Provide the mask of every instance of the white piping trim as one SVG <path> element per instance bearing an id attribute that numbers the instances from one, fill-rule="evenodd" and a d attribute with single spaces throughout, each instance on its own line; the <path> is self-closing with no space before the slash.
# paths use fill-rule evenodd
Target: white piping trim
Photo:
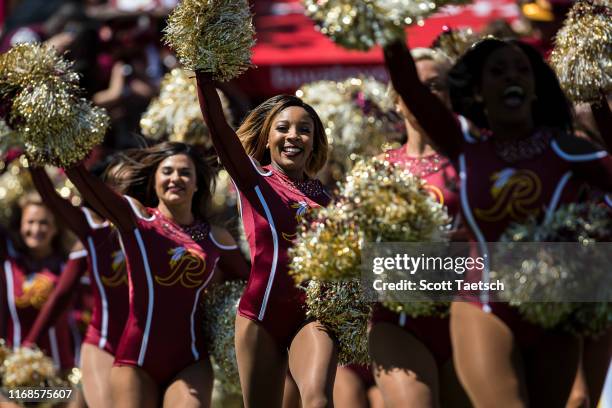
<path id="1" fill-rule="evenodd" d="M 474 218 L 470 208 L 467 193 L 467 177 L 465 155 L 461 154 L 459 157 L 460 171 L 460 194 L 463 211 L 467 222 L 476 236 L 484 260 L 483 281 L 487 284 L 490 279 L 489 275 L 490 265 L 489 266 L 490 259 L 486 242 L 482 233 L 479 228 L 477 223 Z M 489 303 L 489 295 L 488 290 L 480 293 L 480 300 L 483 305 L 482 307 L 485 312 L 490 312 L 491 310 Z"/>
<path id="2" fill-rule="evenodd" d="M 591 153 L 583 154 L 569 154 L 563 151 L 558 144 L 556 140 L 551 141 L 551 145 L 554 151 L 558 156 L 567 161 L 576 162 L 590 161 L 604 158 L 609 154 L 605 151 L 599 151 Z"/>
<path id="3" fill-rule="evenodd" d="M 97 346 L 103 350 L 107 342 L 108 332 L 108 303 L 106 294 L 100 276 L 98 267 L 97 252 L 92 237 L 88 237 L 87 242 L 91 259 L 92 269 L 93 276 L 101 298 L 102 308 L 101 336 Z"/>
<path id="4" fill-rule="evenodd" d="M 152 221 L 156 218 L 155 214 L 153 214 L 149 217 L 144 217 L 134 202 L 132 198 L 126 195 L 123 196 L 127 199 L 127 200 L 132 210 L 137 217 L 143 220 L 148 221 Z"/>
<path id="5" fill-rule="evenodd" d="M 141 253 L 147 279 L 148 297 L 148 302 L 146 323 L 138 359 L 138 365 L 141 366 L 143 365 L 148 343 L 151 327 L 153 313 L 154 297 L 154 290 L 152 276 L 147 254 L 146 249 L 139 230 L 134 228 L 134 234 L 136 238 L 139 249 Z"/>
<path id="6" fill-rule="evenodd" d="M 219 243 L 214 237 L 211 230 L 211 232 L 209 232 L 209 236 L 212 242 L 219 248 L 223 250 L 231 250 L 236 249 L 239 247 L 236 245 L 224 245 Z"/>
<path id="7" fill-rule="evenodd" d="M 457 118 L 460 124 L 461 130 L 464 138 L 466 142 L 471 143 L 476 143 L 477 141 L 470 133 L 469 124 L 466 118 L 460 115 L 457 115 Z"/>
<path id="8" fill-rule="evenodd" d="M 604 200 L 609 207 L 612 207 L 612 195 L 608 194 L 607 194 L 605 195 L 604 196 Z"/>
<path id="9" fill-rule="evenodd" d="M 69 254 L 69 259 L 72 260 L 83 258 L 87 256 L 88 254 L 87 250 L 83 249 L 82 250 L 74 251 Z"/>
<path id="10" fill-rule="evenodd" d="M 277 267 L 279 247 L 278 241 L 278 237 L 270 210 L 260 190 L 259 186 L 255 186 L 255 191 L 263 207 L 270 227 L 274 249 L 270 275 L 268 279 L 267 285 L 262 304 L 258 318 L 261 322 L 263 320 L 273 283 Z"/>
<path id="11" fill-rule="evenodd" d="M 81 209 L 84 214 L 87 221 L 89 225 L 92 229 L 100 229 L 109 226 L 110 223 L 107 220 L 102 223 L 97 223 L 95 222 L 91 213 L 89 209 L 85 207 L 81 207 Z"/>
<path id="12" fill-rule="evenodd" d="M 546 212 L 545 218 L 545 222 L 550 222 L 559 203 L 563 190 L 568 182 L 572 176 L 572 172 L 568 171 L 561 177 L 556 187 L 553 195 Z"/>
<path id="13" fill-rule="evenodd" d="M 264 172 L 261 171 L 259 167 L 255 162 L 253 158 L 249 156 L 249 158 L 253 166 L 257 172 L 259 174 L 262 176 L 267 177 L 271 176 L 273 174 L 272 171 Z"/>
<path id="14" fill-rule="evenodd" d="M 399 316 L 399 318 L 398 322 L 401 327 L 404 327 L 406 324 L 407 317 L 405 312 L 401 312 Z"/>
<path id="15" fill-rule="evenodd" d="M 51 352 L 52 358 L 57 369 L 61 367 L 61 362 L 58 344 L 57 340 L 55 327 L 51 327 L 48 331 L 49 341 L 51 349 Z"/>
<path id="16" fill-rule="evenodd" d="M 14 289 L 14 284 L 12 267 L 9 260 L 4 261 L 4 267 L 5 275 L 7 286 L 7 301 L 9 310 L 13 324 L 13 348 L 20 347 L 21 343 L 21 327 L 18 313 L 15 306 Z"/>
<path id="17" fill-rule="evenodd" d="M 190 319 L 191 319 L 191 323 L 190 327 L 192 342 L 191 340 L 191 345 L 192 353 L 195 359 L 198 360 L 200 355 L 196 347 L 195 321 L 195 314 L 197 307 L 199 303 L 199 298 L 202 291 L 209 283 L 214 275 L 214 274 L 219 258 L 217 257 L 214 264 L 208 277 L 202 286 L 198 290 L 194 302 Z"/>

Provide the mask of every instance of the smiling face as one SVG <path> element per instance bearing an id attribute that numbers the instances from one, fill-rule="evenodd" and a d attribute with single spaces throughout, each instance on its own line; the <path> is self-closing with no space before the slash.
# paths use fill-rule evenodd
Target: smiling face
<path id="1" fill-rule="evenodd" d="M 160 202 L 162 202 L 168 207 L 172 207 L 191 203 L 194 194 L 197 189 L 196 171 L 195 166 L 190 157 L 184 154 L 177 154 L 166 158 L 158 165 L 155 175 L 155 192 Z"/>
<path id="2" fill-rule="evenodd" d="M 27 204 L 22 211 L 20 227 L 20 234 L 24 243 L 29 250 L 38 253 L 48 253 L 52 251 L 52 243 L 53 239 L 58 232 L 53 215 L 46 207 L 36 204 Z"/>
<path id="3" fill-rule="evenodd" d="M 314 122 L 308 113 L 304 108 L 296 106 L 290 106 L 279 112 L 273 120 L 268 137 L 268 145 L 270 152 L 271 161 L 281 168 L 286 174 L 298 177 L 302 175 L 306 169 L 306 165 L 313 151 L 314 133 Z"/>
<path id="4" fill-rule="evenodd" d="M 526 54 L 519 47 L 508 45 L 493 51 L 486 60 L 483 69 L 480 87 L 476 93 L 481 95 L 482 102 L 490 122 L 495 121 L 503 123 L 518 123 L 532 120 L 532 104 L 535 99 L 535 78 L 531 64 Z"/>

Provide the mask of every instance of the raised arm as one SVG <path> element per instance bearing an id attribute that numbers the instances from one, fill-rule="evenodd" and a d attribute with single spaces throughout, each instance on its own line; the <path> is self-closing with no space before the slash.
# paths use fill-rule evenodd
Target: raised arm
<path id="1" fill-rule="evenodd" d="M 135 219 L 130 205 L 125 198 L 117 193 L 96 177 L 92 175 L 86 170 L 82 164 L 80 164 L 65 170 L 68 177 L 81 193 L 83 197 L 91 206 L 98 213 L 116 225 L 119 229 L 130 230 L 136 225 Z"/>
<path id="2" fill-rule="evenodd" d="M 384 52 L 385 63 L 395 90 L 402 99 L 404 103 L 417 120 L 421 127 L 434 142 L 441 152 L 452 160 L 456 159 L 462 150 L 463 142 L 463 136 L 459 124 L 452 113 L 443 102 L 430 91 L 419 79 L 415 64 L 409 51 L 403 41 L 396 41 L 385 47 Z"/>
<path id="3" fill-rule="evenodd" d="M 56 191 L 49 177 L 44 169 L 40 167 L 31 167 L 29 168 L 33 183 L 47 206 L 59 220 L 75 233 L 82 242 L 86 242 L 86 237 L 89 235 L 90 229 L 84 214 L 78 208 L 74 206 L 67 200 L 61 197 Z"/>
<path id="4" fill-rule="evenodd" d="M 29 346 L 37 343 L 41 334 L 46 333 L 49 328 L 54 325 L 58 317 L 62 315 L 71 304 L 76 292 L 76 288 L 81 277 L 87 269 L 87 252 L 83 250 L 76 252 L 72 252 L 67 263 L 62 271 L 57 285 L 39 313 L 32 327 L 23 342 L 24 346 Z"/>
<path id="5" fill-rule="evenodd" d="M 225 118 L 220 100 L 213 80 L 210 74 L 202 72 L 196 72 L 198 95 L 201 110 L 204 119 L 210 131 L 212 141 L 221 162 L 241 191 L 246 192 L 250 191 L 258 182 L 259 176 L 255 167 L 250 158 L 245 151 L 236 133 L 228 124 Z"/>
<path id="6" fill-rule="evenodd" d="M 591 109 L 599 132 L 602 138 L 606 148 L 608 152 L 612 152 L 612 113 L 609 107 L 607 99 L 603 95 L 601 99 L 598 103 L 591 104 Z"/>

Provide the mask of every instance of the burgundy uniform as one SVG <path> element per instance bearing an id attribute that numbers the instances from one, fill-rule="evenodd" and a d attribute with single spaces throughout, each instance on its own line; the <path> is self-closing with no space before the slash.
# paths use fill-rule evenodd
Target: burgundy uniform
<path id="1" fill-rule="evenodd" d="M 566 151 L 555 137 L 541 129 L 532 139 L 541 146 L 541 151 L 530 158 L 519 158 L 508 163 L 497 152 L 493 137 L 472 138 L 468 133 L 462 132 L 452 113 L 419 81 L 414 62 L 403 44 L 397 43 L 385 49 L 385 58 L 395 88 L 423 128 L 452 162 L 459 172 L 462 217 L 469 228 L 475 254 L 480 256 L 488 254 L 489 249 L 486 242 L 496 241 L 511 223 L 524 221 L 530 216 L 545 217 L 553 213 L 559 204 L 572 201 L 576 198 L 580 182 L 595 183 L 605 191 L 612 191 L 612 158 L 604 151 L 594 151 L 590 148 L 581 154 L 573 154 Z M 492 311 L 501 318 L 518 334 L 533 333 L 538 330 L 522 322 L 516 310 L 503 303 L 492 303 L 488 292 L 482 292 L 474 301 L 482 306 L 485 311 Z M 489 278 L 489 265 L 486 261 L 484 271 L 473 271 L 467 278 L 487 282 Z M 524 344 L 525 339 L 518 338 Z"/>
<path id="2" fill-rule="evenodd" d="M 280 349 L 285 349 L 306 319 L 304 306 L 305 292 L 295 287 L 293 280 L 288 274 L 288 259 L 287 251 L 296 236 L 296 228 L 300 219 L 310 208 L 327 205 L 331 199 L 318 179 L 307 179 L 297 184 L 270 165 L 261 168 L 247 155 L 236 134 L 226 123 L 216 91 L 212 82 L 198 74 L 198 90 L 203 116 L 210 130 L 214 146 L 220 159 L 239 191 L 241 215 L 250 249 L 252 266 L 250 276 L 238 308 L 240 315 L 261 324 L 274 337 Z"/>
<path id="3" fill-rule="evenodd" d="M 88 325 L 84 341 L 100 348 L 114 355 L 120 340 L 128 313 L 128 288 L 124 256 L 119 243 L 117 231 L 112 228 L 108 222 L 96 223 L 90 210 L 85 207 L 78 208 L 58 195 L 44 170 L 39 168 L 32 168 L 31 173 L 34 184 L 53 213 L 67 225 L 87 248 L 87 268 L 75 269 L 63 273 L 53 294 L 42 310 L 33 328 L 26 338 L 26 343 L 36 343 L 39 335 L 47 329 L 68 306 L 75 290 L 84 278 L 89 278 L 94 302 L 91 320 Z M 85 275 L 86 269 L 90 271 L 89 277 Z"/>
<path id="4" fill-rule="evenodd" d="M 0 257 L 2 261 L 0 279 L 0 289 L 3 293 L 0 297 L 0 329 L 0 338 L 3 332 L 10 347 L 21 347 L 25 336 L 33 325 L 42 307 L 53 290 L 58 280 L 58 272 L 51 264 L 49 268 L 42 267 L 35 271 L 29 270 L 23 256 L 16 252 L 10 240 L 4 237 L 0 237 Z M 63 369 L 69 369 L 79 364 L 75 359 L 75 346 L 69 324 L 69 315 L 67 311 L 56 319 L 55 324 L 47 329 L 44 334 L 40 336 L 39 347 L 45 354 L 51 357 L 57 367 Z M 72 268 L 83 260 L 78 257 L 68 260 L 66 268 Z"/>
<path id="5" fill-rule="evenodd" d="M 67 174 L 89 203 L 101 214 L 117 226 L 125 252 L 129 283 L 129 313 L 115 357 L 115 365 L 122 365 L 142 367 L 159 385 L 165 385 L 184 368 L 207 356 L 201 328 L 202 321 L 200 299 L 203 290 L 210 280 L 220 255 L 229 259 L 241 256 L 237 248 L 219 245 L 211 234 L 209 223 L 198 221 L 189 227 L 181 227 L 165 217 L 157 209 L 147 208 L 144 213 L 138 208 L 131 198 L 118 195 L 95 177 L 91 176 L 81 165 L 67 170 Z"/>
<path id="6" fill-rule="evenodd" d="M 385 160 L 408 170 L 426 181 L 426 188 L 435 199 L 446 207 L 449 215 L 458 221 L 459 203 L 458 178 L 454 168 L 447 158 L 438 153 L 420 158 L 408 156 L 405 146 L 385 152 Z M 404 313 L 398 314 L 378 305 L 374 308 L 372 320 L 373 324 L 384 322 L 395 324 L 410 332 L 426 345 L 432 353 L 438 364 L 445 364 L 451 356 L 452 352 L 449 329 L 449 319 L 437 317 L 409 317 Z M 467 124 L 463 118 L 460 118 L 463 129 L 467 130 Z"/>

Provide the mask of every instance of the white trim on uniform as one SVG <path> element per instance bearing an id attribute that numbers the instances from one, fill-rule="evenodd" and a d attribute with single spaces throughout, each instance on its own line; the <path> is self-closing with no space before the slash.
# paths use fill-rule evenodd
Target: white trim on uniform
<path id="1" fill-rule="evenodd" d="M 51 327 L 48 331 L 49 340 L 51 351 L 51 356 L 53 360 L 56 367 L 57 368 L 61 367 L 61 360 L 59 350 L 56 333 L 55 327 Z"/>
<path id="2" fill-rule="evenodd" d="M 143 216 L 141 212 L 136 205 L 131 197 L 124 195 L 130 206 L 135 215 L 139 218 L 146 221 L 152 221 L 156 218 L 155 214 L 153 214 L 149 217 L 147 217 Z"/>
<path id="3" fill-rule="evenodd" d="M 545 222 L 549 222 L 552 218 L 561 198 L 563 190 L 568 182 L 572 176 L 572 172 L 568 171 L 560 178 L 547 209 L 546 208 Z"/>
<path id="4" fill-rule="evenodd" d="M 101 336 L 97 346 L 101 349 L 104 349 L 107 341 L 108 333 L 108 323 L 109 319 L 108 306 L 108 302 L 103 283 L 102 283 L 98 267 L 97 252 L 92 237 L 87 237 L 87 243 L 89 247 L 89 252 L 91 257 L 92 271 L 96 285 L 100 294 L 102 306 Z"/>
<path id="5" fill-rule="evenodd" d="M 270 227 L 273 243 L 273 258 L 269 277 L 261 308 L 258 317 L 261 322 L 264 317 L 267 304 L 273 284 L 277 266 L 279 248 L 278 237 L 273 218 L 271 212 L 261 191 L 259 186 L 255 186 L 255 191 L 262 205 Z"/>
<path id="6" fill-rule="evenodd" d="M 70 252 L 69 257 L 70 260 L 73 260 L 82 258 L 87 256 L 88 254 L 87 250 L 83 249 L 81 250 Z"/>
<path id="7" fill-rule="evenodd" d="M 154 289 L 152 275 L 145 246 L 140 232 L 136 227 L 133 232 L 137 241 L 138 246 L 142 256 L 142 260 L 144 265 L 147 282 L 148 295 L 147 316 L 138 359 L 138 365 L 141 366 L 143 365 L 148 343 L 151 327 L 153 313 L 154 297 Z"/>
<path id="8" fill-rule="evenodd" d="M 460 127 L 465 141 L 472 144 L 477 142 L 477 141 L 470 133 L 469 124 L 466 118 L 460 115 L 457 115 L 457 118 L 460 124 Z"/>
<path id="9" fill-rule="evenodd" d="M 260 170 L 260 168 L 253 158 L 249 156 L 251 163 L 257 172 L 259 174 L 262 176 L 267 177 L 271 176 L 273 174 L 272 171 L 264 172 Z"/>
<path id="10" fill-rule="evenodd" d="M 561 158 L 567 161 L 575 162 L 579 162 L 590 161 L 604 158 L 609 154 L 605 151 L 598 151 L 590 153 L 582 154 L 571 154 L 564 152 L 558 144 L 556 140 L 551 141 L 551 146 L 554 152 Z"/>
<path id="11" fill-rule="evenodd" d="M 9 311 L 10 312 L 13 326 L 13 347 L 20 347 L 21 343 L 21 327 L 18 313 L 17 312 L 15 304 L 14 291 L 14 284 L 12 267 L 10 261 L 6 260 L 4 263 L 4 267 L 5 275 L 7 286 L 7 300 Z"/>
<path id="12" fill-rule="evenodd" d="M 81 207 L 81 209 L 84 214 L 87 221 L 89 225 L 92 229 L 100 229 L 109 226 L 110 224 L 107 220 L 102 223 L 96 223 L 94 220 L 90 210 L 89 209 L 85 207 Z"/>
<path id="13" fill-rule="evenodd" d="M 209 232 L 209 236 L 212 242 L 219 248 L 223 250 L 231 250 L 236 249 L 239 247 L 236 245 L 224 245 L 218 242 L 214 237 L 211 230 L 211 232 Z"/>
<path id="14" fill-rule="evenodd" d="M 490 262 L 487 244 L 481 231 L 471 211 L 467 194 L 467 177 L 465 155 L 461 154 L 459 157 L 460 171 L 459 175 L 460 179 L 460 192 L 461 202 L 466 221 L 476 236 L 484 261 L 483 280 L 486 284 L 490 281 L 489 273 L 489 262 Z M 480 295 L 480 299 L 483 305 L 482 307 L 485 312 L 490 312 L 489 299 L 488 291 L 483 291 Z"/>

